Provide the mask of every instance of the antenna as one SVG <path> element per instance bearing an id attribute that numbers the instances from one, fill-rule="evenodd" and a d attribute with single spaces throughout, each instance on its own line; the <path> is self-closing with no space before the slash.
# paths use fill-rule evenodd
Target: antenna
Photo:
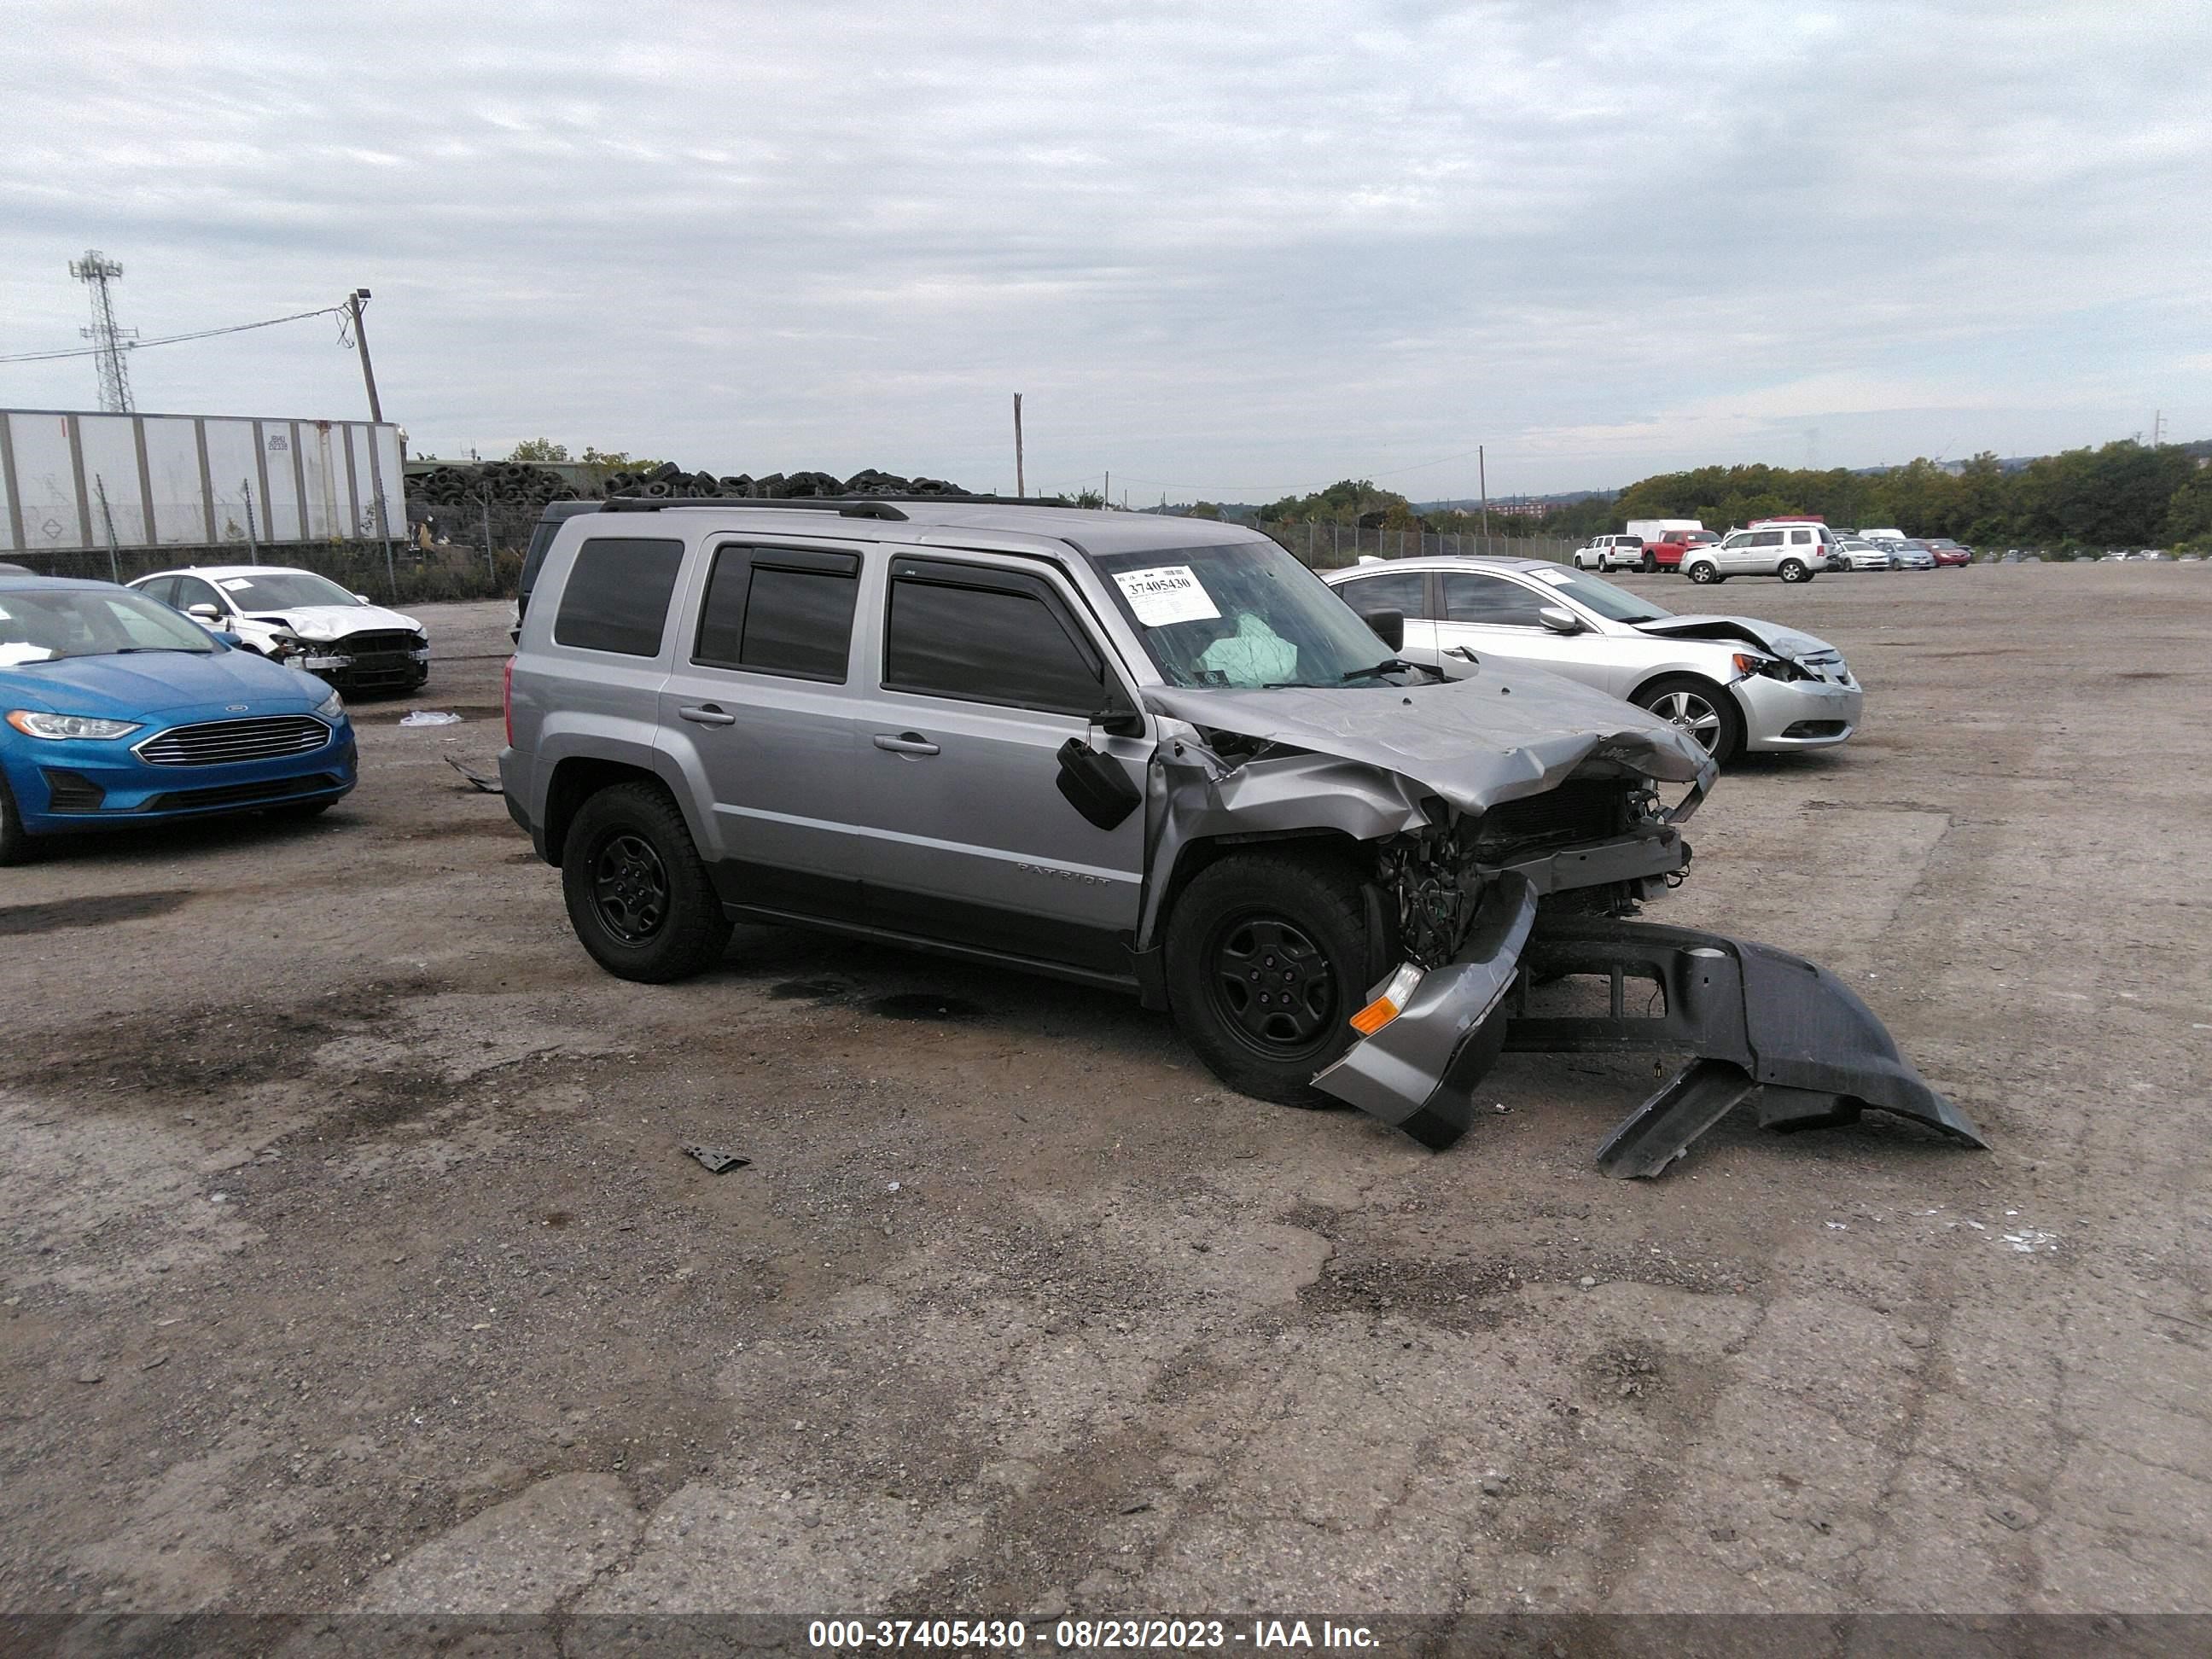
<path id="1" fill-rule="evenodd" d="M 129 413 L 134 406 L 124 353 L 137 337 L 137 331 L 120 328 L 115 319 L 110 283 L 124 276 L 122 264 L 107 259 L 99 250 L 88 250 L 82 259 L 70 261 L 70 276 L 90 286 L 94 325 L 79 331 L 82 337 L 94 341 L 95 362 L 100 379 L 100 407 L 104 412 Z"/>

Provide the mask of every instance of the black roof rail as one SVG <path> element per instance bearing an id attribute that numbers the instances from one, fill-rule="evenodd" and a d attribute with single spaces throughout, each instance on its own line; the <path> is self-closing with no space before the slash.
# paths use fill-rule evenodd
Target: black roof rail
<path id="1" fill-rule="evenodd" d="M 1070 504 L 1063 498 L 1009 497 L 980 495 L 947 494 L 923 495 L 883 495 L 856 497 L 763 498 L 731 496 L 665 497 L 614 496 L 602 503 L 604 510 L 617 512 L 653 512 L 672 509 L 722 508 L 761 508 L 836 513 L 842 516 L 906 521 L 910 517 L 899 505 L 979 504 L 1066 508 Z"/>
<path id="2" fill-rule="evenodd" d="M 883 501 L 860 498 L 787 498 L 771 499 L 724 496 L 705 497 L 650 497 L 617 496 L 606 499 L 602 507 L 608 512 L 653 512 L 678 509 L 757 507 L 837 513 L 843 516 L 905 521 L 907 515 Z"/>

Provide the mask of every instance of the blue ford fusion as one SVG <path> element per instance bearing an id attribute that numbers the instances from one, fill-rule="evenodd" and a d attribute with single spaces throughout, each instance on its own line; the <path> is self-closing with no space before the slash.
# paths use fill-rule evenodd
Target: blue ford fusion
<path id="1" fill-rule="evenodd" d="M 107 582 L 0 574 L 0 864 L 22 857 L 33 837 L 251 810 L 313 815 L 346 794 L 357 781 L 355 738 L 339 695 L 318 679 L 225 644 L 170 608 Z"/>

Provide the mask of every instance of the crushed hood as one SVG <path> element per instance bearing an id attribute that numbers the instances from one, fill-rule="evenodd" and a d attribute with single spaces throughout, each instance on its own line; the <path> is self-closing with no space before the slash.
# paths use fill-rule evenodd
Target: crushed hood
<path id="1" fill-rule="evenodd" d="M 356 605 L 292 606 L 268 612 L 249 613 L 254 622 L 283 628 L 305 640 L 333 641 L 360 632 L 422 631 L 422 625 L 416 619 L 381 607 Z"/>
<path id="2" fill-rule="evenodd" d="M 1474 677 L 1441 684 L 1337 689 L 1200 690 L 1148 686 L 1143 695 L 1151 708 L 1200 729 L 1224 732 L 1391 773 L 1418 786 L 1413 796 L 1434 793 L 1467 811 L 1480 813 L 1502 801 L 1547 792 L 1595 758 L 1665 781 L 1710 783 L 1716 769 L 1695 741 L 1665 720 L 1593 689 L 1525 665 L 1486 664 Z M 1275 763 L 1264 757 L 1244 770 L 1265 774 Z"/>
<path id="3" fill-rule="evenodd" d="M 1836 647 L 1814 636 L 1758 619 L 1734 616 L 1694 615 L 1669 617 L 1633 625 L 1641 632 L 1659 636 L 1719 641 L 1740 640 L 1758 647 L 1769 654 L 1793 660 L 1825 654 L 1840 655 Z"/>

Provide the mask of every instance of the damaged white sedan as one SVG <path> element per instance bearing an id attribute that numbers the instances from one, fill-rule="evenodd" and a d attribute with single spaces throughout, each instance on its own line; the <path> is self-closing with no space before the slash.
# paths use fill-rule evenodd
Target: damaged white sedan
<path id="1" fill-rule="evenodd" d="M 1878 1107 L 1979 1145 L 1972 1127 L 1922 1080 L 1859 999 L 1822 969 L 1768 947 L 1629 920 L 1689 870 L 1684 829 L 1717 772 L 1714 757 L 1680 726 L 1539 668 L 1486 662 L 1453 679 L 1401 659 L 1402 616 L 1357 617 L 1323 582 L 1256 532 L 1141 515 L 939 499 L 612 501 L 560 527 L 510 665 L 504 799 L 562 882 L 579 942 L 608 971 L 635 981 L 675 981 L 717 964 L 738 920 L 798 925 L 1127 990 L 1172 1015 L 1200 1058 L 1232 1087 L 1285 1104 L 1349 1103 L 1437 1148 L 1469 1127 L 1475 1085 L 1503 1049 L 1662 1049 L 1687 1063 L 1601 1150 L 1610 1173 L 1653 1175 L 1744 1097 L 1776 1128 L 1844 1121 Z M 1552 999 L 1561 982 L 1595 987 L 1596 1007 Z"/>
<path id="2" fill-rule="evenodd" d="M 1386 561 L 1370 559 L 1325 577 L 1358 611 L 1391 609 L 1406 616 L 1403 656 L 1456 678 L 1473 672 L 1480 661 L 1524 663 L 1551 670 L 1659 714 L 1688 733 L 1723 766 L 1741 753 L 1826 749 L 1843 744 L 1858 729 L 1863 692 L 1837 647 L 1798 630 L 1741 616 L 1679 615 L 1599 577 L 1540 559 L 1452 556 Z"/>

